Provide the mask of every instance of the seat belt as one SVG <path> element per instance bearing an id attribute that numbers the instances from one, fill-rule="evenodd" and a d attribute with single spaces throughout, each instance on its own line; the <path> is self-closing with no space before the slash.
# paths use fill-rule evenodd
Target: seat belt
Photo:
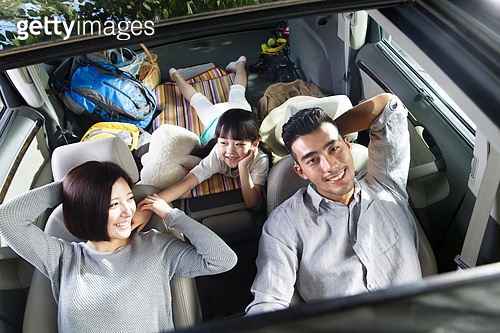
<path id="1" fill-rule="evenodd" d="M 344 20 L 344 34 L 343 38 L 344 44 L 344 73 L 342 79 L 336 83 L 344 89 L 339 93 L 343 94 L 348 95 L 348 86 L 350 80 L 349 69 L 349 65 L 350 43 L 350 33 L 351 25 L 354 15 L 353 11 L 348 13 L 341 13 Z"/>
<path id="2" fill-rule="evenodd" d="M 66 136 L 68 134 L 73 134 L 72 130 L 68 130 L 60 124 L 58 116 L 50 100 L 45 87 L 40 78 L 42 69 L 41 65 L 31 65 L 26 67 L 31 78 L 48 109 L 53 119 L 56 123 L 56 127 L 59 132 L 60 136 L 65 140 L 65 144 L 70 144 Z"/>
<path id="3" fill-rule="evenodd" d="M 485 171 L 483 175 L 469 224 L 466 235 L 461 254 L 455 257 L 455 261 L 460 269 L 465 269 L 476 266 L 480 250 L 492 208 L 495 201 L 500 181 L 500 172 L 498 172 L 498 165 L 500 165 L 500 154 L 496 151 L 494 147 L 490 146 L 490 151 L 487 162 Z"/>

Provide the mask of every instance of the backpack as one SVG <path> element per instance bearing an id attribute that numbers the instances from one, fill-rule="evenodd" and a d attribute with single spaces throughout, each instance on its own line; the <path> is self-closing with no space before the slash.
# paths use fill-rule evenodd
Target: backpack
<path id="1" fill-rule="evenodd" d="M 78 115 L 87 115 L 99 121 L 123 122 L 133 124 L 140 128 L 146 128 L 151 121 L 156 109 L 156 98 L 154 93 L 138 79 L 110 64 L 102 62 L 93 62 L 85 57 L 67 58 L 55 71 L 52 84 L 67 108 Z"/>
<path id="2" fill-rule="evenodd" d="M 99 139 L 117 136 L 124 140 L 127 144 L 132 152 L 135 150 L 134 155 L 140 157 L 148 150 L 151 134 L 139 128 L 135 125 L 127 123 L 111 122 L 98 122 L 90 127 L 83 136 L 81 140 L 82 142 L 87 141 L 99 140 Z"/>

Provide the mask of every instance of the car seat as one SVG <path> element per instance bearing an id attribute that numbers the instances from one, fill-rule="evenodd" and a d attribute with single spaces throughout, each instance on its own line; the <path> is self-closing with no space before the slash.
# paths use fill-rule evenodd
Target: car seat
<path id="1" fill-rule="evenodd" d="M 139 174 L 135 161 L 126 143 L 117 137 L 77 143 L 56 148 L 53 153 L 51 162 L 54 180 L 61 180 L 70 169 L 87 161 L 93 160 L 114 162 L 121 166 L 131 177 L 134 184 L 139 180 Z M 24 315 L 23 333 L 29 333 L 33 332 L 40 333 L 57 332 L 57 305 L 54 299 L 49 279 L 38 270 L 34 270 Z M 170 281 L 172 300 L 173 323 L 176 329 L 192 326 L 201 322 L 201 309 L 194 279 L 188 278 L 175 278 Z M 62 215 L 62 205 L 58 205 L 49 217 L 45 229 L 48 234 L 69 241 L 79 241 L 64 227 Z M 137 185 L 133 186 L 134 197 L 139 201 L 149 194 L 159 192 L 157 188 L 146 185 Z M 165 228 L 160 218 L 154 214 L 145 229 L 154 228 L 161 231 L 166 232 Z M 183 239 L 181 234 L 176 229 L 169 229 L 178 238 Z"/>
<path id="2" fill-rule="evenodd" d="M 299 95 L 288 99 L 281 105 L 273 109 L 262 122 L 260 129 L 261 137 L 262 141 L 266 143 L 272 150 L 274 155 L 274 162 L 276 162 L 288 154 L 281 136 L 283 124 L 293 115 L 299 111 L 306 108 L 319 107 L 333 119 L 335 119 L 353 107 L 349 98 L 345 95 L 340 95 L 328 96 L 319 98 L 311 96 L 305 96 Z M 359 158 L 355 159 L 355 167 L 361 170 L 365 168 L 368 154 L 367 148 L 354 142 L 358 138 L 358 133 L 346 133 L 347 138 L 353 145 L 353 154 L 359 155 Z"/>
<path id="3" fill-rule="evenodd" d="M 291 155 L 287 155 L 274 165 L 270 172 L 268 177 L 267 198 L 267 215 L 269 216 L 274 209 L 294 194 L 299 189 L 308 185 L 309 181 L 302 178 L 296 174 L 293 168 L 294 162 Z M 437 267 L 433 251 L 429 242 L 420 224 L 417 219 L 417 226 L 419 238 L 419 259 L 423 277 L 437 273 Z M 304 302 L 301 298 L 296 290 L 290 304 L 292 305 Z M 366 165 L 367 160 L 355 162 L 355 165 L 356 173 L 364 169 L 356 165 Z M 353 154 L 353 159 L 366 158 L 364 154 L 357 155 Z"/>

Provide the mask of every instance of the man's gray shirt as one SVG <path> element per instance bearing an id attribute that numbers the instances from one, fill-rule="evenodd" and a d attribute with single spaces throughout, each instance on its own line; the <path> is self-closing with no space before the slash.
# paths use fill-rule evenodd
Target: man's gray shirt
<path id="1" fill-rule="evenodd" d="M 322 197 L 316 190 L 313 184 L 299 190 L 294 195 L 273 211 L 264 226 L 260 242 L 257 263 L 258 273 L 251 289 L 255 299 L 246 309 L 248 314 L 252 314 L 283 309 L 288 307 L 296 286 L 303 299 L 307 302 L 321 299 L 347 296 L 415 281 L 422 277 L 418 257 L 418 239 L 416 225 L 408 203 L 406 186 L 410 157 L 409 134 L 407 128 L 407 110 L 397 97 L 393 97 L 379 117 L 372 123 L 370 135 L 368 170 L 356 175 L 354 200 L 347 206 Z"/>

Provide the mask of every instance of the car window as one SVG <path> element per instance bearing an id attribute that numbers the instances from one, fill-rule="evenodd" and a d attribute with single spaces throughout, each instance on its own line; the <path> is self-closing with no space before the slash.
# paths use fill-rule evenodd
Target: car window
<path id="1" fill-rule="evenodd" d="M 0 93 L 0 117 L 2 116 L 6 108 L 5 103 L 4 105 L 3 99 Z"/>
<path id="2" fill-rule="evenodd" d="M 421 98 L 424 98 L 433 103 L 438 110 L 460 133 L 471 145 L 473 145 L 476 129 L 476 125 L 454 101 L 436 82 L 432 77 L 430 73 L 426 72 L 412 57 L 407 54 L 387 32 L 382 31 L 383 39 L 383 43 L 386 47 L 384 51 L 394 56 L 398 61 L 401 66 L 405 66 L 408 71 L 414 75 L 414 82 L 419 88 Z"/>

